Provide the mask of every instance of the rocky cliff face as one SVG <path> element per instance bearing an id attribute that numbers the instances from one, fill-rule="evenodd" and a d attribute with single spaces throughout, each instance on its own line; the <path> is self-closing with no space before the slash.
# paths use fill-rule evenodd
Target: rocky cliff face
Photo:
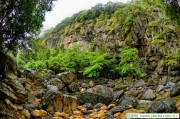
<path id="1" fill-rule="evenodd" d="M 95 49 L 103 47 L 109 52 L 116 54 L 120 53 L 119 52 L 119 48 L 126 47 L 134 47 L 138 49 L 140 57 L 147 63 L 146 69 L 149 75 L 149 79 L 154 79 L 158 80 L 167 79 L 171 79 L 180 80 L 180 74 L 178 69 L 180 68 L 179 61 L 179 57 L 180 49 L 180 32 L 177 26 L 170 21 L 163 13 L 162 8 L 155 6 L 148 6 L 144 7 L 138 4 L 129 6 L 121 7 L 114 12 L 108 17 L 101 19 L 101 15 L 94 19 L 90 19 L 83 22 L 76 22 L 69 25 L 62 30 L 58 31 L 55 38 L 51 39 L 51 38 L 47 39 L 45 43 L 48 47 L 52 47 L 58 44 L 64 49 L 71 47 L 76 44 L 80 44 L 84 45 L 86 49 L 93 48 Z"/>

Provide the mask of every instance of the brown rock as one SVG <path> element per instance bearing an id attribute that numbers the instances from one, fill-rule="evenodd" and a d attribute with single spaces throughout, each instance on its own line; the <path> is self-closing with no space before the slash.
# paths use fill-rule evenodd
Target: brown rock
<path id="1" fill-rule="evenodd" d="M 74 74 L 67 72 L 62 72 L 64 73 L 57 74 L 56 77 L 62 80 L 64 83 L 65 84 L 69 85 L 71 83 L 76 80 L 76 76 Z"/>
<path id="2" fill-rule="evenodd" d="M 61 112 L 55 112 L 53 116 L 55 117 L 59 117 L 60 113 Z"/>
<path id="3" fill-rule="evenodd" d="M 99 109 L 102 110 L 108 110 L 108 107 L 107 106 L 103 106 Z"/>
<path id="4" fill-rule="evenodd" d="M 52 119 L 64 119 L 61 117 L 52 117 Z"/>
<path id="5" fill-rule="evenodd" d="M 67 118 L 71 115 L 68 114 L 64 114 L 64 118 Z"/>
<path id="6" fill-rule="evenodd" d="M 95 118 L 101 119 L 105 119 L 105 114 L 103 110 L 100 111 L 94 115 L 93 114 L 93 119 L 97 119 Z"/>
<path id="7" fill-rule="evenodd" d="M 41 117 L 40 112 L 39 110 L 35 110 L 31 112 L 31 115 L 34 117 Z"/>
<path id="8" fill-rule="evenodd" d="M 23 110 L 23 107 L 21 106 L 16 106 L 18 110 Z"/>
<path id="9" fill-rule="evenodd" d="M 177 109 L 180 113 L 180 99 L 179 99 L 176 104 Z"/>
<path id="10" fill-rule="evenodd" d="M 47 114 L 48 113 L 44 110 L 40 109 L 39 112 L 41 117 L 45 117 Z"/>
<path id="11" fill-rule="evenodd" d="M 86 113 L 87 111 L 88 110 L 84 107 L 81 107 L 80 111 L 81 109 L 81 112 Z"/>
<path id="12" fill-rule="evenodd" d="M 73 114 L 77 116 L 78 116 L 82 115 L 81 111 L 76 111 L 78 110 L 74 111 L 73 110 Z"/>
<path id="13" fill-rule="evenodd" d="M 93 82 L 92 79 L 89 83 L 90 88 L 91 87 L 95 86 L 94 80 Z"/>
<path id="14" fill-rule="evenodd" d="M 63 112 L 59 113 L 60 118 L 61 117 L 64 117 L 65 114 L 66 113 Z"/>
<path id="15" fill-rule="evenodd" d="M 109 104 L 108 106 L 108 110 L 109 109 L 113 108 L 117 105 L 113 104 Z"/>
<path id="16" fill-rule="evenodd" d="M 28 119 L 32 118 L 31 117 L 31 115 L 29 111 L 25 109 L 22 111 L 22 114 Z"/>
<path id="17" fill-rule="evenodd" d="M 118 112 L 114 114 L 114 116 L 115 118 L 120 119 L 121 112 Z"/>

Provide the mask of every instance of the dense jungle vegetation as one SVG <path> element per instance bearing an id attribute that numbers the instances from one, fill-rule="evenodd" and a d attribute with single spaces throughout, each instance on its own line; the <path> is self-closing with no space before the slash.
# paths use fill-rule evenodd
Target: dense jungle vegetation
<path id="1" fill-rule="evenodd" d="M 105 5 L 101 4 L 97 4 L 97 5 L 88 10 L 81 11 L 73 15 L 72 17 L 66 18 L 54 28 L 47 30 L 44 35 L 40 38 L 36 40 L 32 39 L 30 40 L 29 49 L 23 50 L 20 51 L 17 56 L 18 64 L 19 67 L 24 69 L 29 68 L 41 72 L 41 74 L 46 75 L 46 69 L 50 69 L 56 72 L 68 71 L 74 73 L 79 77 L 89 78 L 108 77 L 115 78 L 119 76 L 126 77 L 131 76 L 135 79 L 143 78 L 147 76 L 146 69 L 147 65 L 146 61 L 140 58 L 138 50 L 136 47 L 132 47 L 128 44 L 128 40 L 132 38 L 131 29 L 133 26 L 134 21 L 145 18 L 150 18 L 153 14 L 150 12 L 155 8 L 163 10 L 162 13 L 167 15 L 165 17 L 154 19 L 149 23 L 148 22 L 149 29 L 154 31 L 151 37 L 152 40 L 151 45 L 157 45 L 166 44 L 168 41 L 168 36 L 167 34 L 169 29 L 167 28 L 168 24 L 172 24 L 176 27 L 172 27 L 177 33 L 180 32 L 179 19 L 180 12 L 173 12 L 171 10 L 180 11 L 178 0 L 173 3 L 166 1 L 168 3 L 165 3 L 160 0 L 142 0 L 140 1 L 134 1 L 126 4 L 120 3 L 115 3 L 109 2 Z M 79 29 L 88 21 L 93 23 L 95 27 L 104 26 L 104 31 L 108 34 L 112 34 L 120 29 L 124 31 L 125 39 L 124 46 L 119 48 L 116 55 L 112 52 L 108 52 L 104 46 L 97 49 L 92 41 L 90 36 L 87 40 L 91 42 L 90 48 L 88 50 L 84 48 L 80 44 L 67 49 L 63 48 L 62 43 L 57 44 L 51 48 L 49 48 L 45 45 L 45 41 L 53 39 L 57 40 L 61 37 L 63 43 L 63 38 L 68 35 L 75 33 L 74 31 L 82 33 L 86 32 Z M 164 59 L 169 65 L 178 65 L 180 58 L 180 51 L 179 53 L 167 55 Z"/>

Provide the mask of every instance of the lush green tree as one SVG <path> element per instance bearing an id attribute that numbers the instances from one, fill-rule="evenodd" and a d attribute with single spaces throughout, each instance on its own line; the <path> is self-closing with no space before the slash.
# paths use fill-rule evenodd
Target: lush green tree
<path id="1" fill-rule="evenodd" d="M 40 28 L 42 25 L 43 20 L 44 22 L 45 14 L 46 12 L 51 10 L 52 6 L 52 2 L 56 0 L 0 0 L 0 51 L 15 50 L 18 45 L 25 45 L 24 43 L 28 42 L 27 41 L 27 37 L 33 34 L 37 33 L 37 32 Z"/>

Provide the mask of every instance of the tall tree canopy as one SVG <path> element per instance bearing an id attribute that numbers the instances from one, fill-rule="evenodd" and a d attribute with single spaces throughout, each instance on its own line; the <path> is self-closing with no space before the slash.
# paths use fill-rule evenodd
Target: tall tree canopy
<path id="1" fill-rule="evenodd" d="M 42 25 L 43 20 L 44 22 L 45 14 L 46 12 L 51 10 L 52 8 L 53 1 L 56 1 L 54 0 L 0 0 L 0 51 L 10 50 L 14 50 L 15 47 L 22 44 L 27 41 L 27 36 L 34 34 L 39 30 Z"/>

